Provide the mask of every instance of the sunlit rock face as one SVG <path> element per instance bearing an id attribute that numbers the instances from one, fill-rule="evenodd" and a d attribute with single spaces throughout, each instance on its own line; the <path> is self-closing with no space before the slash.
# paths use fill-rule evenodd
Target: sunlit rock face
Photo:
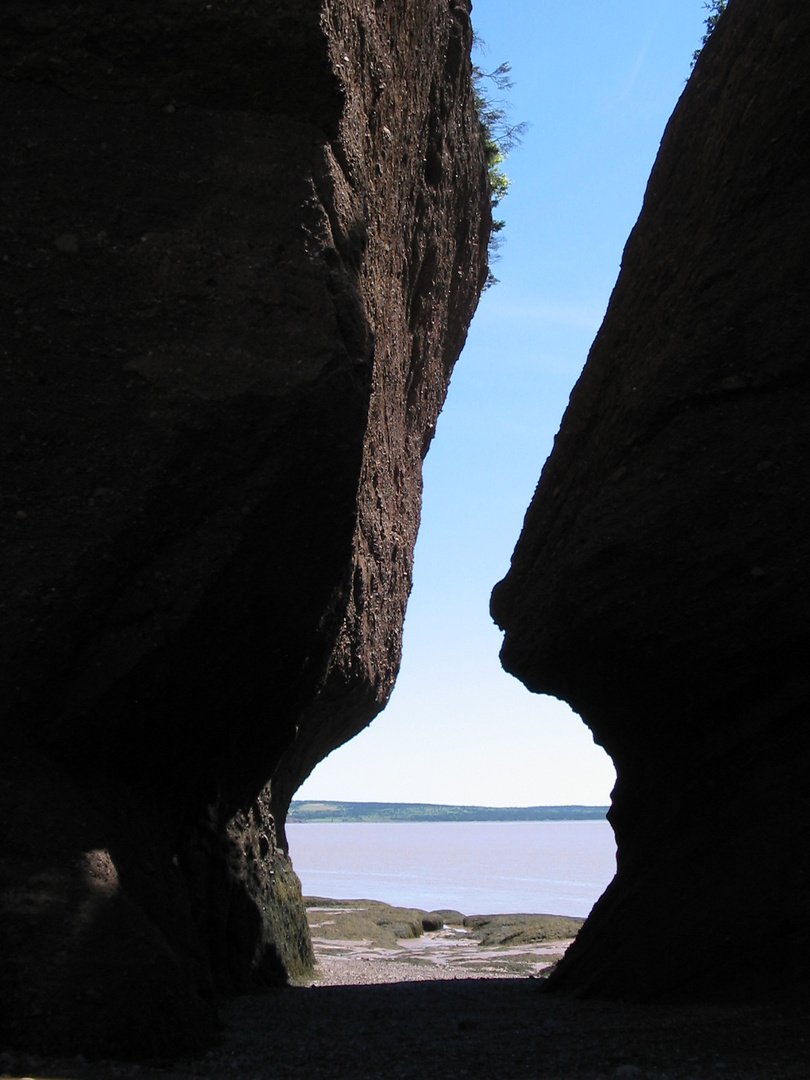
<path id="1" fill-rule="evenodd" d="M 533 689 L 570 701 L 614 759 L 618 777 L 610 815 L 618 840 L 618 873 L 552 982 L 556 988 L 599 995 L 717 997 L 805 991 L 810 957 L 808 847 L 810 640 L 810 364 L 810 79 L 810 8 L 796 0 L 733 0 L 702 55 L 665 133 L 638 223 L 628 241 L 618 283 L 528 512 L 508 576 L 493 591 L 492 611 L 505 634 L 502 663 Z"/>
<path id="2" fill-rule="evenodd" d="M 312 959 L 298 884 L 283 853 L 283 820 L 289 796 L 318 759 L 369 722 L 385 702 L 395 678 L 420 505 L 421 463 L 484 280 L 490 216 L 486 166 L 471 84 L 469 4 L 461 0 L 363 0 L 278 2 L 150 0 L 119 6 L 95 0 L 80 5 L 5 3 L 0 18 L 0 92 L 4 114 L 2 403 L 2 729 L 0 733 L 2 1040 L 37 1049 L 146 1054 L 196 1046 L 209 1033 L 217 996 L 301 972 Z"/>

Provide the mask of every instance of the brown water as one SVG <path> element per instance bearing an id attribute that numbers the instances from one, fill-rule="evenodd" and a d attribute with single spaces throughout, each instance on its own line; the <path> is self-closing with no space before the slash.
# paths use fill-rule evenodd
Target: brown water
<path id="1" fill-rule="evenodd" d="M 432 910 L 449 907 L 467 914 L 535 913 L 586 916 L 615 873 L 615 841 L 608 821 L 595 821 L 323 824 L 287 824 L 290 854 L 306 895 L 343 899 L 376 899 L 392 904 Z"/>

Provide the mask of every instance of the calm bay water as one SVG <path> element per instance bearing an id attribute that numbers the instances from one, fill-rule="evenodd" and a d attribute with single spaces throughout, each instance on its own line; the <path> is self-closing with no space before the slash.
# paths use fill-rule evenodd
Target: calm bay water
<path id="1" fill-rule="evenodd" d="M 428 910 L 451 908 L 466 914 L 535 913 L 586 916 L 615 873 L 615 842 L 609 822 L 603 821 L 314 824 L 294 823 L 286 825 L 290 854 L 306 895 L 343 899 L 371 899 Z"/>

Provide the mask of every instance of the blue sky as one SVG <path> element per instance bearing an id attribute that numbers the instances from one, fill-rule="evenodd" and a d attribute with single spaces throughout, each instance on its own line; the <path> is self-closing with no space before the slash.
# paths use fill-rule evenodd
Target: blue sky
<path id="1" fill-rule="evenodd" d="M 530 124 L 522 144 L 505 162 L 512 185 L 498 212 L 506 221 L 501 258 L 493 267 L 500 283 L 485 293 L 472 325 L 426 462 L 422 524 L 416 550 L 414 586 L 406 619 L 402 669 L 389 706 L 366 731 L 321 762 L 296 797 L 372 801 L 412 801 L 486 805 L 607 804 L 615 776 L 612 764 L 580 719 L 559 701 L 531 694 L 499 667 L 501 636 L 487 612 L 492 587 L 506 572 L 527 508 L 575 382 L 598 329 L 619 270 L 623 247 L 641 208 L 646 183 L 668 119 L 689 75 L 692 53 L 699 46 L 707 17 L 702 0 L 582 0 L 576 5 L 558 0 L 474 0 L 473 25 L 487 46 L 474 57 L 484 70 L 508 60 L 516 86 L 507 95 L 513 119 Z"/>

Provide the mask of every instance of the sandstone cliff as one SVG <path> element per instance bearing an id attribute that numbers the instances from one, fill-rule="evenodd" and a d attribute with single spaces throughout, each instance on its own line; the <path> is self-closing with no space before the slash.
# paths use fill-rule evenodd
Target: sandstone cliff
<path id="1" fill-rule="evenodd" d="M 208 1030 L 218 994 L 272 981 L 308 965 L 310 949 L 298 884 L 283 854 L 283 819 L 291 793 L 317 760 L 369 722 L 386 700 L 395 679 L 420 504 L 421 463 L 483 282 L 490 220 L 486 165 L 471 88 L 469 3 L 464 0 L 304 0 L 280 2 L 144 0 L 118 8 L 99 0 L 73 5 L 11 2 L 0 13 L 0 86 L 8 162 L 3 178 L 2 541 L 0 799 L 0 1030 L 18 1045 L 106 1054 L 159 1052 L 196 1044 Z"/>
<path id="2" fill-rule="evenodd" d="M 810 966 L 808 832 L 810 599 L 809 382 L 810 290 L 810 10 L 799 0 L 731 0 L 667 128 L 611 302 L 541 478 L 507 577 L 494 591 L 491 611 L 506 633 L 501 660 L 531 688 L 569 700 L 614 759 L 618 776 L 610 815 L 618 840 L 618 873 L 554 979 L 556 987 L 600 995 L 730 996 L 805 990 Z M 766 933 L 767 943 L 751 962 L 751 935 Z"/>

